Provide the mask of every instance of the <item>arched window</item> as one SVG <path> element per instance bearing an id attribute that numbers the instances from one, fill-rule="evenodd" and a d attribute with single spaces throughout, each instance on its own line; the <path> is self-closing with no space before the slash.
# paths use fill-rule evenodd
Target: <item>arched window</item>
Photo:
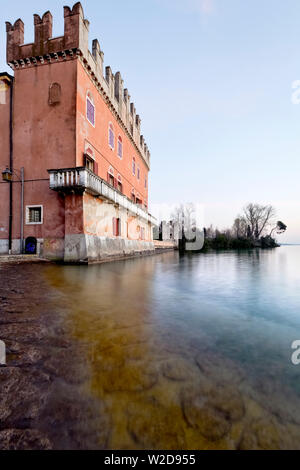
<path id="1" fill-rule="evenodd" d="M 132 170 L 134 177 L 136 173 L 136 163 L 135 158 L 133 158 L 132 163 Z"/>
<path id="2" fill-rule="evenodd" d="M 87 93 L 86 102 L 86 115 L 87 119 L 93 127 L 94 125 L 95 127 L 95 110 L 94 101 L 92 96 L 90 92 Z"/>
<path id="3" fill-rule="evenodd" d="M 61 99 L 61 87 L 59 83 L 52 83 L 49 88 L 49 105 L 55 105 L 60 103 Z"/>
<path id="4" fill-rule="evenodd" d="M 123 157 L 123 142 L 121 136 L 119 136 L 118 139 L 118 155 L 121 160 Z"/>
<path id="5" fill-rule="evenodd" d="M 121 175 L 118 175 L 117 182 L 117 188 L 122 194 L 123 190 L 122 179 Z"/>
<path id="6" fill-rule="evenodd" d="M 140 169 L 138 166 L 137 171 L 137 179 L 140 180 Z"/>
<path id="7" fill-rule="evenodd" d="M 115 138 L 114 129 L 112 123 L 110 123 L 109 126 L 109 146 L 110 146 L 112 150 L 114 150 L 115 144 Z"/>
<path id="8" fill-rule="evenodd" d="M 114 174 L 114 170 L 111 166 L 108 171 L 108 183 L 112 186 L 114 186 L 114 180 L 115 182 Z"/>

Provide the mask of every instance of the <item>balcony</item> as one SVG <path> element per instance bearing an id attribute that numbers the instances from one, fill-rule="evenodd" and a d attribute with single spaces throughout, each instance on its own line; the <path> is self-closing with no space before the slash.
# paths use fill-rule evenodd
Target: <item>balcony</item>
<path id="1" fill-rule="evenodd" d="M 134 215 L 140 217 L 153 225 L 157 225 L 157 222 L 155 218 L 139 205 L 137 205 L 101 178 L 96 175 L 91 171 L 84 167 L 79 167 L 77 168 L 48 170 L 50 177 L 50 189 L 55 191 L 66 192 L 74 191 L 83 193 L 85 191 L 96 197 L 101 197 L 112 203 L 130 211 Z"/>

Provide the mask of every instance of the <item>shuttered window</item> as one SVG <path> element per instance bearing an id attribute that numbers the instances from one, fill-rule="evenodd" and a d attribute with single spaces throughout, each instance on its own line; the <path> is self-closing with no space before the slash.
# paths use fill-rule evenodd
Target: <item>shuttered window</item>
<path id="1" fill-rule="evenodd" d="M 118 155 L 121 160 L 123 157 L 123 144 L 122 139 L 119 135 L 118 142 Z"/>
<path id="2" fill-rule="evenodd" d="M 109 126 L 109 145 L 113 150 L 115 146 L 115 139 L 113 126 L 111 123 Z"/>
<path id="3" fill-rule="evenodd" d="M 117 218 L 113 218 L 113 234 L 116 238 L 117 237 L 121 236 L 121 219 Z"/>
<path id="4" fill-rule="evenodd" d="M 87 109 L 86 111 L 87 119 L 94 127 L 95 125 L 95 107 L 90 96 L 87 96 Z"/>

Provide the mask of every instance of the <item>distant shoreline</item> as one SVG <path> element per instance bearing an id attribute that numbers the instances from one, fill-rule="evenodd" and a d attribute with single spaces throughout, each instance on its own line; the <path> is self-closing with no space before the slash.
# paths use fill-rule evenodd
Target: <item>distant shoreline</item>
<path id="1" fill-rule="evenodd" d="M 300 246 L 300 243 L 281 243 L 280 246 Z"/>

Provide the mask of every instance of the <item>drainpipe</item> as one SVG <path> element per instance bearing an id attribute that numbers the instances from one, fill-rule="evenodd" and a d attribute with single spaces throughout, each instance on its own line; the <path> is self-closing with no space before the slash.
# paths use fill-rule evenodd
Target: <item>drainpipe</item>
<path id="1" fill-rule="evenodd" d="M 9 168 L 12 174 L 13 172 L 13 84 L 13 80 L 12 80 L 10 88 L 10 117 L 9 128 L 10 136 L 9 141 L 10 155 Z M 12 181 L 8 184 L 10 185 L 9 192 L 9 253 L 11 256 L 12 250 L 12 234 L 13 212 L 13 183 Z"/>
<path id="2" fill-rule="evenodd" d="M 20 227 L 20 253 L 23 254 L 24 250 L 24 167 L 22 167 L 21 170 L 20 175 L 21 173 L 21 208 L 20 212 L 21 216 Z"/>

